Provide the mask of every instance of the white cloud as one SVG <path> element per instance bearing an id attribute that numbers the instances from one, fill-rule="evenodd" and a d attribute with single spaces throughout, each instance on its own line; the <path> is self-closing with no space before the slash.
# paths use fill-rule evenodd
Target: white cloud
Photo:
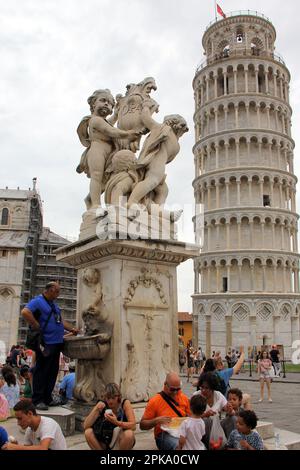
<path id="1" fill-rule="evenodd" d="M 166 114 L 176 112 L 186 117 L 191 132 L 182 139 L 181 154 L 168 166 L 169 203 L 183 202 L 193 203 L 192 183 L 194 172 L 192 148 L 194 140 L 192 115 L 194 110 L 192 83 L 196 66 L 203 60 L 201 39 L 206 26 L 214 17 L 214 0 L 159 1 L 141 0 L 84 0 L 42 0 L 11 0 L 0 5 L 0 51 L 1 63 L 0 126 L 1 172 L 0 187 L 30 187 L 32 177 L 38 176 L 38 184 L 44 203 L 45 223 L 60 234 L 77 235 L 84 209 L 83 199 L 88 189 L 88 179 L 75 173 L 82 150 L 75 130 L 82 117 L 88 113 L 87 97 L 97 88 L 108 87 L 113 93 L 124 92 L 127 83 L 138 81 L 149 75 L 155 76 L 158 86 L 155 98 L 160 104 L 160 120 Z M 277 50 L 282 54 L 292 73 L 291 104 L 294 108 L 293 134 L 297 145 L 298 140 L 297 131 L 300 119 L 298 108 L 300 99 L 299 90 L 300 65 L 298 59 L 298 3 L 294 0 L 261 2 L 257 0 L 219 0 L 224 12 L 249 8 L 260 11 L 271 19 L 277 30 Z M 191 310 L 190 296 L 193 291 L 193 268 L 182 267 L 179 278 L 179 310 Z M 299 175 L 299 164 L 296 160 L 295 170 Z M 298 152 L 297 146 L 294 154 L 297 160 Z"/>

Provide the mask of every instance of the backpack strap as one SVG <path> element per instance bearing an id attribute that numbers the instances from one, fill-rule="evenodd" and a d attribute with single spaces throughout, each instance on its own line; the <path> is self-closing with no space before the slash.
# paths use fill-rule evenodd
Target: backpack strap
<path id="1" fill-rule="evenodd" d="M 162 390 L 159 394 L 166 402 L 175 413 L 180 417 L 184 417 L 184 415 L 177 409 L 175 405 L 179 406 L 178 405 L 178 403 L 170 397 L 163 391 Z"/>

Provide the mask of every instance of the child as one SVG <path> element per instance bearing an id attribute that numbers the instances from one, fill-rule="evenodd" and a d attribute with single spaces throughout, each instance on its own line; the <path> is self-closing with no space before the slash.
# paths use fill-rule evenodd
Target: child
<path id="1" fill-rule="evenodd" d="M 264 448 L 263 442 L 260 436 L 257 431 L 252 430 L 256 428 L 257 422 L 257 417 L 254 411 L 248 410 L 243 410 L 239 412 L 237 419 L 236 428 L 231 433 L 228 440 L 226 447 L 230 449 L 243 450 L 263 450 Z"/>
<path id="2" fill-rule="evenodd" d="M 191 397 L 190 404 L 191 412 L 192 416 L 186 419 L 181 425 L 179 429 L 179 433 L 180 437 L 179 439 L 178 450 L 206 450 L 204 445 L 202 439 L 205 434 L 205 424 L 201 416 L 205 411 L 207 403 L 205 398 L 199 394 Z"/>
<path id="3" fill-rule="evenodd" d="M 225 418 L 221 420 L 221 425 L 225 433 L 227 439 L 232 431 L 236 428 L 237 416 L 243 409 L 242 405 L 243 395 L 241 390 L 237 388 L 229 389 L 228 395 L 227 412 Z"/>

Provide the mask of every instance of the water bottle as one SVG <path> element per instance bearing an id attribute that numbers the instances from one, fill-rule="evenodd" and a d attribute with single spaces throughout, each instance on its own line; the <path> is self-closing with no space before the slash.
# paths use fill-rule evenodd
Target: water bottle
<path id="1" fill-rule="evenodd" d="M 276 450 L 280 449 L 280 436 L 278 432 L 275 435 L 275 449 L 278 449 Z"/>

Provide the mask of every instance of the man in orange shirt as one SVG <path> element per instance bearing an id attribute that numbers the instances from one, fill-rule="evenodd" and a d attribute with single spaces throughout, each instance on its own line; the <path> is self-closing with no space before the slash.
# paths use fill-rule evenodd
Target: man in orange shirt
<path id="1" fill-rule="evenodd" d="M 177 373 L 173 372 L 167 374 L 164 384 L 163 391 L 157 394 L 149 400 L 140 423 L 141 430 L 148 430 L 154 427 L 154 435 L 158 449 L 161 450 L 175 450 L 178 444 L 178 438 L 171 436 L 168 432 L 161 430 L 161 425 L 167 425 L 171 422 L 171 418 L 185 417 L 190 415 L 190 407 L 188 398 L 181 390 L 181 382 Z"/>

